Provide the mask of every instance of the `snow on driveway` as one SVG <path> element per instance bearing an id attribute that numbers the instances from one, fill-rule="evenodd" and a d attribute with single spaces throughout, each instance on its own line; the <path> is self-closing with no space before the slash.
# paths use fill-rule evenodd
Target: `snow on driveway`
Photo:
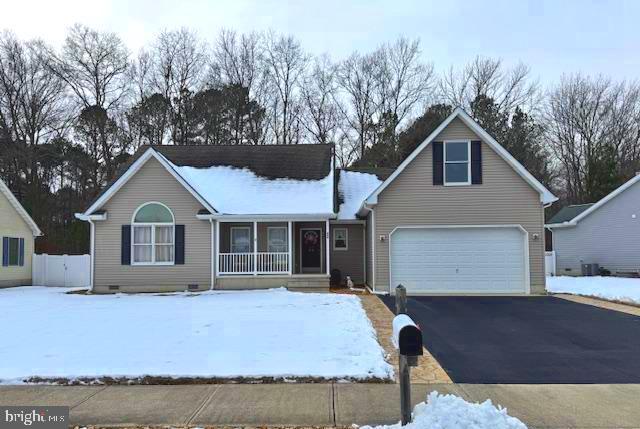
<path id="1" fill-rule="evenodd" d="M 546 287 L 548 292 L 555 293 L 567 293 L 592 296 L 605 299 L 640 304 L 640 279 L 632 278 L 608 277 L 582 277 L 556 276 L 556 277 L 546 277 Z"/>
<path id="2" fill-rule="evenodd" d="M 32 375 L 47 378 L 171 376 L 177 377 L 301 377 L 363 379 L 393 377 L 393 369 L 384 361 L 384 354 L 358 297 L 349 295 L 288 292 L 283 289 L 257 291 L 186 293 L 159 295 L 90 295 L 66 294 L 67 289 L 36 287 L 0 289 L 0 383 L 19 383 Z"/>

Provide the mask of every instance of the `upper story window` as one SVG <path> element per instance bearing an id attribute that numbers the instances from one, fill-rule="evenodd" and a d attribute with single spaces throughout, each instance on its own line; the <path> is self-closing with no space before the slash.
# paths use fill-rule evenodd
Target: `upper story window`
<path id="1" fill-rule="evenodd" d="M 268 227 L 267 233 L 268 237 L 268 252 L 288 252 L 287 243 L 287 235 L 288 235 L 286 227 Z"/>
<path id="2" fill-rule="evenodd" d="M 444 184 L 450 186 L 467 185 L 471 185 L 470 141 L 446 141 L 444 144 Z"/>
<path id="3" fill-rule="evenodd" d="M 132 265 L 173 265 L 175 260 L 175 219 L 168 207 L 161 203 L 151 202 L 143 205 L 137 209 L 133 216 L 132 229 Z"/>

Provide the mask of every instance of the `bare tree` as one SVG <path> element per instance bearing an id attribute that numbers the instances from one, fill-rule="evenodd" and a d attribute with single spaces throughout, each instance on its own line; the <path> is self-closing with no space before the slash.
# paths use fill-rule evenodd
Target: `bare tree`
<path id="1" fill-rule="evenodd" d="M 299 42 L 292 37 L 271 33 L 266 37 L 265 54 L 265 61 L 269 86 L 271 93 L 268 102 L 268 107 L 272 109 L 271 113 L 272 129 L 277 143 L 287 144 L 300 143 L 301 129 L 299 114 L 301 110 L 300 95 L 300 88 L 301 80 L 305 72 L 309 58 L 302 48 Z"/>
<path id="2" fill-rule="evenodd" d="M 342 112 L 350 130 L 355 133 L 355 146 L 358 152 L 358 156 L 362 156 L 369 141 L 369 131 L 375 119 L 375 115 L 378 110 L 378 103 L 377 99 L 379 80 L 377 74 L 376 59 L 375 55 L 362 55 L 358 53 L 354 53 L 341 64 L 339 75 L 340 86 L 345 93 L 346 105 Z"/>
<path id="3" fill-rule="evenodd" d="M 573 203 L 593 202 L 602 197 L 634 173 L 640 164 L 638 149 L 640 141 L 640 87 L 635 83 L 615 83 L 604 77 L 589 78 L 579 74 L 563 77 L 560 83 L 550 93 L 545 114 L 548 141 L 559 165 L 564 193 L 566 200 Z"/>
<path id="4" fill-rule="evenodd" d="M 501 60 L 481 57 L 476 57 L 472 62 L 468 64 L 460 71 L 456 71 L 452 68 L 443 76 L 440 82 L 440 95 L 444 102 L 456 106 L 461 106 L 471 112 L 471 104 L 480 96 L 485 96 L 491 98 L 501 111 L 512 113 L 518 105 L 522 108 L 534 108 L 539 100 L 540 92 L 538 82 L 530 79 L 530 68 L 524 64 L 520 64 L 510 69 L 503 67 Z"/>
<path id="5" fill-rule="evenodd" d="M 126 97 L 128 86 L 127 72 L 129 64 L 129 52 L 121 40 L 115 33 L 107 32 L 98 32 L 78 23 L 69 30 L 61 56 L 56 56 L 52 69 L 57 75 L 67 83 L 83 107 L 98 106 L 109 111 L 120 103 Z"/>
<path id="6" fill-rule="evenodd" d="M 305 76 L 301 90 L 301 95 L 304 111 L 302 118 L 302 122 L 312 141 L 319 144 L 334 143 L 338 140 L 338 135 L 341 131 L 341 118 L 338 96 L 338 69 L 327 56 L 322 56 L 316 59 L 307 76 Z"/>
<path id="7" fill-rule="evenodd" d="M 429 98 L 435 85 L 433 66 L 429 64 L 425 64 L 420 61 L 420 45 L 419 40 L 410 41 L 405 38 L 401 38 L 392 44 L 385 44 L 376 52 L 378 71 L 376 75 L 379 82 L 377 86 L 380 111 L 388 113 L 395 119 L 395 128 Z"/>
<path id="8" fill-rule="evenodd" d="M 206 70 L 207 59 L 206 54 L 206 45 L 195 32 L 184 28 L 174 31 L 166 31 L 160 34 L 153 47 L 152 55 L 153 67 L 152 80 L 155 91 L 163 95 L 171 104 L 171 131 L 172 141 L 176 144 L 184 144 L 188 142 L 189 136 L 189 114 L 188 103 L 194 92 L 199 90 L 202 86 Z"/>

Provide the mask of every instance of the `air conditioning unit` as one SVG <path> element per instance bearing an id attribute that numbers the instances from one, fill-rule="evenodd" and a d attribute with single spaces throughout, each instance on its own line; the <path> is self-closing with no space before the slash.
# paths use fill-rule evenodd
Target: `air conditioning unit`
<path id="1" fill-rule="evenodd" d="M 591 263 L 589 264 L 582 264 L 582 276 L 595 276 L 599 275 L 599 264 L 595 263 Z"/>

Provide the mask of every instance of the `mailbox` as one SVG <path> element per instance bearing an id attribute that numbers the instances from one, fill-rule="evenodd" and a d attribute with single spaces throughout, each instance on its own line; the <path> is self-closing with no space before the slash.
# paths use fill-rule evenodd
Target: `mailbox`
<path id="1" fill-rule="evenodd" d="M 399 350 L 400 355 L 409 356 L 421 356 L 423 352 L 422 334 L 420 329 L 407 314 L 400 314 L 393 319 L 393 336 L 394 344 Z"/>

